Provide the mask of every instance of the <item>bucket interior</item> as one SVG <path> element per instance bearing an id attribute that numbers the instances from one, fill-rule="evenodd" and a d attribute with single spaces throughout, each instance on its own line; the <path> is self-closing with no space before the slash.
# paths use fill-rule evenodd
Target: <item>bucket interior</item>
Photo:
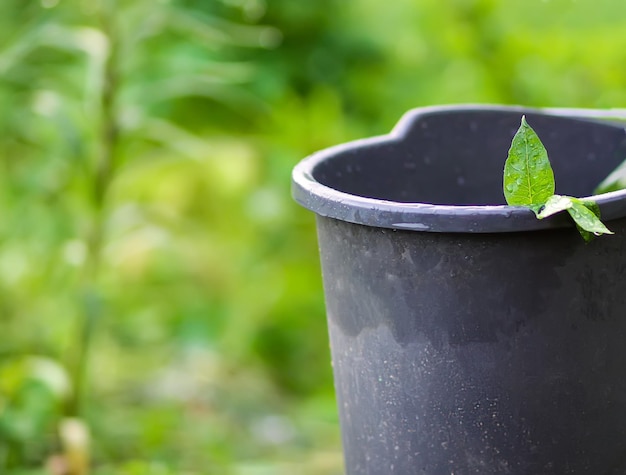
<path id="1" fill-rule="evenodd" d="M 313 171 L 313 177 L 323 185 L 348 194 L 390 201 L 450 205 L 496 205 L 505 204 L 502 188 L 503 168 L 512 139 L 520 124 L 522 112 L 512 111 L 440 111 L 436 113 L 417 116 L 404 137 L 346 148 L 329 159 L 318 164 Z M 535 130 L 546 147 L 555 174 L 556 193 L 582 197 L 591 195 L 596 186 L 626 158 L 625 129 L 612 124 L 533 113 L 525 113 L 528 123 Z"/>

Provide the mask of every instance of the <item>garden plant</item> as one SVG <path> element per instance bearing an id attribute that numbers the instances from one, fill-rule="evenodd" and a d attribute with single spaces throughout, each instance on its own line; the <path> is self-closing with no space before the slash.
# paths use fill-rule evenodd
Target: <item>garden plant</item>
<path id="1" fill-rule="evenodd" d="M 555 194 L 555 182 L 554 173 L 550 164 L 548 154 L 540 139 L 522 116 L 520 128 L 513 138 L 510 150 L 505 164 L 503 186 L 506 201 L 509 205 L 527 207 L 534 211 L 538 219 L 543 219 L 566 210 L 574 220 L 581 235 L 587 241 L 600 234 L 613 234 L 600 220 L 600 211 L 596 203 L 590 200 L 583 201 L 577 198 Z"/>

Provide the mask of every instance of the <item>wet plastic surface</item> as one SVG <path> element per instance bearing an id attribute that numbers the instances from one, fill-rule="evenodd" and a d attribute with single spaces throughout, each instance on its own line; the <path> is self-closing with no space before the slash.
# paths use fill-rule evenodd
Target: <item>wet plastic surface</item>
<path id="1" fill-rule="evenodd" d="M 295 196 L 316 210 L 333 361 L 345 456 L 347 475 L 462 475 L 469 474 L 560 475 L 613 475 L 626 474 L 626 288 L 623 280 L 626 270 L 626 219 L 618 215 L 624 196 L 620 191 L 604 204 L 614 213 L 607 225 L 617 234 L 600 238 L 587 246 L 568 221 L 552 221 L 546 230 L 525 231 L 530 225 L 523 215 L 505 217 L 510 207 L 477 206 L 478 214 L 456 206 L 437 207 L 427 230 L 432 232 L 391 229 L 387 214 L 378 219 L 376 206 L 368 211 L 358 195 L 346 205 L 346 191 L 377 196 L 399 219 L 407 206 L 397 201 L 407 186 L 389 179 L 406 173 L 407 156 L 374 153 L 361 143 L 357 152 L 348 152 L 350 145 L 322 153 L 309 178 L 296 177 Z M 500 145 L 485 145 L 491 136 L 473 135 L 470 129 L 490 130 L 493 119 L 515 130 L 520 111 L 476 113 L 444 111 L 458 130 L 452 141 L 465 147 L 456 154 L 451 144 L 434 169 L 415 153 L 417 188 L 410 197 L 446 203 L 496 203 L 509 137 L 492 139 Z M 567 140 L 544 139 L 554 165 L 558 192 L 584 196 L 615 166 L 624 135 L 623 129 L 575 121 L 575 138 L 566 128 L 567 119 L 527 116 L 542 138 L 551 134 L 551 120 Z M 340 166 L 343 177 L 347 160 L 355 167 L 363 159 L 362 167 L 353 178 L 302 188 L 311 177 L 339 179 L 332 166 Z M 423 135 L 407 133 L 397 151 L 424 150 Z M 419 209 L 411 206 L 406 222 L 425 223 Z M 473 167 L 488 167 L 491 179 L 465 171 Z M 404 132 L 415 130 L 414 112 L 402 125 Z M 438 130 L 449 133 L 443 118 Z M 463 130 L 476 139 L 461 138 Z M 473 146 L 488 153 L 475 155 Z M 379 219 L 381 226 L 364 225 Z M 430 137 L 442 146 L 446 140 Z M 324 161 L 323 173 L 315 169 Z M 433 120 L 427 128 L 434 134 Z M 343 208 L 359 204 L 349 212 Z"/>
<path id="2" fill-rule="evenodd" d="M 545 115 L 536 110 L 506 107 L 462 108 L 443 107 L 420 109 L 407 113 L 390 135 L 357 141 L 318 152 L 297 165 L 293 174 L 293 196 L 300 204 L 320 215 L 360 224 L 389 228 L 439 232 L 510 232 L 571 226 L 571 220 L 559 215 L 552 219 L 539 221 L 532 212 L 524 208 L 506 206 L 502 190 L 502 173 L 510 142 L 519 125 L 522 114 L 526 114 L 529 123 L 537 132 L 546 146 L 555 173 L 557 193 L 586 198 L 602 180 L 626 158 L 626 134 L 623 127 L 605 122 Z M 626 190 L 595 197 L 606 220 L 626 215 Z"/>
<path id="3" fill-rule="evenodd" d="M 336 385 L 348 475 L 540 474 L 626 474 L 626 299 L 623 277 L 626 267 L 626 222 L 611 222 L 618 238 L 600 239 L 587 246 L 573 229 L 511 234 L 437 234 L 387 230 L 319 218 L 319 230 Z"/>

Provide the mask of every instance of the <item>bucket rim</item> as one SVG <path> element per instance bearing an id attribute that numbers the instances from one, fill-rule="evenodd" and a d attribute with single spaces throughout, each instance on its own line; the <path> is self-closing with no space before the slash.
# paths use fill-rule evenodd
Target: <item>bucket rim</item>
<path id="1" fill-rule="evenodd" d="M 560 228 L 573 226 L 572 221 L 562 214 L 541 220 L 537 219 L 533 211 L 524 207 L 504 205 L 448 205 L 413 202 L 399 202 L 361 196 L 343 192 L 323 184 L 313 177 L 316 167 L 342 153 L 368 146 L 401 142 L 406 139 L 420 118 L 443 113 L 458 112 L 515 112 L 521 114 L 536 114 L 604 124 L 609 127 L 625 129 L 626 125 L 605 119 L 621 118 L 619 113 L 610 114 L 611 110 L 555 108 L 532 108 L 520 106 L 463 104 L 461 105 L 431 106 L 412 109 L 405 113 L 390 133 L 352 141 L 321 150 L 305 158 L 294 167 L 292 174 L 292 195 L 297 203 L 321 216 L 368 226 L 400 230 L 460 233 L 495 233 L 529 231 Z M 608 221 L 626 216 L 626 189 L 578 198 L 594 200 L 600 208 L 603 221 Z"/>

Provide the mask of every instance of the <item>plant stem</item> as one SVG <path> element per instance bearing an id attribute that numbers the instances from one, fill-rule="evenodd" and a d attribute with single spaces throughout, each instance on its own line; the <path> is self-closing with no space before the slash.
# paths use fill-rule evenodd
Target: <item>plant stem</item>
<path id="1" fill-rule="evenodd" d="M 93 221 L 87 239 L 87 252 L 82 271 L 81 286 L 81 294 L 83 301 L 83 316 L 80 323 L 72 373 L 74 392 L 67 411 L 69 416 L 79 416 L 83 410 L 87 375 L 87 365 L 101 307 L 97 284 L 102 258 L 102 251 L 105 234 L 106 206 L 108 192 L 116 170 L 120 133 L 117 117 L 116 102 L 119 90 L 118 49 L 117 33 L 115 27 L 115 7 L 104 0 L 107 5 L 101 5 L 100 17 L 101 23 L 101 31 L 108 41 L 108 52 L 103 69 L 102 86 L 99 99 L 99 126 L 97 155 L 92 178 Z"/>

